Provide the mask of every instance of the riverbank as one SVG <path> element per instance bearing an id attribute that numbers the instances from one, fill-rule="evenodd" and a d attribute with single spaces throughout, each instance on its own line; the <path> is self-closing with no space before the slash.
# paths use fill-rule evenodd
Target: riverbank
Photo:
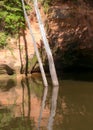
<path id="1" fill-rule="evenodd" d="M 55 0 L 55 2 L 49 2 L 48 10 L 45 15 L 44 11 L 44 7 L 40 3 L 39 7 L 47 33 L 47 37 L 51 48 L 54 60 L 55 66 L 58 73 L 59 70 L 62 74 L 65 70 L 67 72 L 71 71 L 71 72 L 75 71 L 80 71 L 84 70 L 85 71 L 89 69 L 90 69 L 91 72 L 93 69 L 93 23 L 90 21 L 93 21 L 93 9 L 91 5 L 93 3 L 91 0 L 87 1 L 75 1 L 77 2 L 72 1 L 68 1 L 64 2 L 60 0 L 60 5 L 59 2 Z M 25 73 L 28 66 L 28 73 L 36 72 L 39 71 L 39 66 L 37 62 L 37 58 L 36 58 L 32 41 L 28 28 L 26 28 L 25 33 L 25 37 L 22 36 L 24 35 L 20 35 L 20 38 L 16 40 L 12 38 L 8 39 L 8 46 L 0 51 L 0 56 L 1 54 L 0 61 L 0 66 L 1 64 L 0 70 L 0 74 L 20 74 Z M 46 54 L 44 47 L 43 47 L 37 20 L 36 21 L 35 11 L 33 10 L 31 14 L 31 16 L 29 16 L 30 22 L 32 26 L 33 33 L 35 36 L 35 40 L 36 38 L 37 45 L 40 51 L 40 55 L 43 61 L 44 69 L 45 67 L 46 72 L 49 72 L 48 66 L 48 62 Z"/>

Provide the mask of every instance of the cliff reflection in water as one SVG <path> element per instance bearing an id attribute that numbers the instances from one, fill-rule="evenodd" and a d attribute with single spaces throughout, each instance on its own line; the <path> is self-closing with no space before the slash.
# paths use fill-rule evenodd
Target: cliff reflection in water
<path id="1" fill-rule="evenodd" d="M 54 87 L 50 85 L 49 87 L 43 87 L 42 80 L 41 76 L 35 77 L 34 76 L 27 78 L 23 78 L 20 80 L 6 80 L 6 84 L 4 78 L 4 82 L 0 80 L 0 130 L 43 130 L 93 130 L 93 82 L 87 81 L 64 80 L 60 81 L 60 87 Z"/>
<path id="2" fill-rule="evenodd" d="M 48 88 L 43 86 L 42 82 L 41 77 L 37 79 L 33 78 L 23 78 L 20 80 L 10 80 L 9 78 L 10 84 L 11 85 L 4 84 L 3 87 L 1 83 L 0 86 L 0 129 L 5 130 L 16 130 L 17 128 L 21 130 L 24 129 L 30 130 L 33 129 L 43 128 L 47 129 L 48 119 L 49 121 L 49 115 L 51 119 L 51 121 L 53 117 L 51 117 L 55 115 L 53 114 L 50 115 L 50 106 L 51 103 L 48 102 L 51 102 L 47 100 L 47 104 L 45 103 L 47 95 Z M 54 99 L 55 89 L 58 87 L 54 87 L 56 88 L 53 88 L 52 97 L 52 109 L 54 104 L 54 109 L 56 104 L 54 100 L 56 97 Z M 52 87 L 49 91 L 48 97 L 50 101 Z M 51 124 L 52 125 L 53 123 L 54 122 L 52 120 Z M 6 80 L 7 83 L 8 81 L 8 80 Z M 43 112 L 44 109 L 44 114 Z M 38 121 L 39 118 L 39 123 Z M 5 82 L 5 78 L 4 81 Z M 2 80 L 1 82 L 3 82 Z M 10 88 L 8 87 L 10 86 Z M 52 113 L 52 110 L 51 112 Z"/>

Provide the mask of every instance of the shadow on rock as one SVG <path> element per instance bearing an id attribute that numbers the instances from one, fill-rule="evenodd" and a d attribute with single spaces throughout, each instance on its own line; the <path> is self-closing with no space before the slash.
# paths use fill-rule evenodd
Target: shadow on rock
<path id="1" fill-rule="evenodd" d="M 1 64 L 0 67 L 0 74 L 4 74 L 13 75 L 14 73 L 14 69 L 13 69 L 9 66 L 5 64 Z"/>

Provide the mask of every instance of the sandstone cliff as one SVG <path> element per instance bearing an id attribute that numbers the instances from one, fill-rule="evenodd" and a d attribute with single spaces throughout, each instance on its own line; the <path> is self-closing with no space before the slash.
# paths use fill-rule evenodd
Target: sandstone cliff
<path id="1" fill-rule="evenodd" d="M 80 0 L 74 1 L 70 0 L 66 1 L 59 0 L 61 1 L 53 2 L 49 9 L 48 14 L 47 29 L 48 33 L 48 37 L 50 44 L 51 48 L 52 48 L 56 66 L 57 69 L 61 69 L 71 67 L 78 67 L 93 68 L 93 21 L 93 1 L 89 0 L 89 1 Z"/>
<path id="2" fill-rule="evenodd" d="M 67 70 L 67 72 L 70 68 L 72 72 L 75 68 L 76 71 L 77 69 L 78 68 L 84 68 L 93 69 L 93 18 L 93 2 L 92 0 L 86 1 L 88 0 L 57 0 L 53 1 L 49 3 L 48 11 L 45 15 L 44 13 L 42 4 L 39 4 L 39 9 L 40 9 L 47 33 L 47 36 L 53 55 L 57 71 L 62 70 Z M 14 72 L 19 73 L 24 73 L 26 65 L 26 55 L 27 57 L 28 55 L 28 59 L 29 73 L 30 73 L 33 67 L 37 68 L 33 70 L 38 71 L 38 65 L 36 65 L 37 59 L 36 61 L 36 56 L 32 61 L 32 58 L 34 54 L 34 49 L 33 47 L 31 38 L 28 29 L 26 29 L 25 32 L 25 39 L 21 36 L 19 41 L 12 38 L 13 39 L 8 39 L 9 44 L 8 48 L 4 49 L 5 50 L 0 50 L 0 74 L 4 73 L 13 74 Z M 46 56 L 46 54 L 43 50 L 43 46 L 42 48 L 41 43 L 42 42 L 38 25 L 35 14 L 35 13 L 34 9 L 33 11 L 29 16 L 33 31 L 36 38 L 36 42 L 37 42 L 41 51 L 41 55 L 44 62 L 44 67 L 45 65 L 46 70 L 48 70 L 48 64 Z M 26 54 L 25 46 L 27 42 L 27 55 Z M 34 65 L 33 63 L 34 60 Z"/>

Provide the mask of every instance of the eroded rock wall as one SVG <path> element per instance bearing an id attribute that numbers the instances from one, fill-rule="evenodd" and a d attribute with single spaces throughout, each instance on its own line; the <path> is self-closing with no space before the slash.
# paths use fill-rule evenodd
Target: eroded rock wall
<path id="1" fill-rule="evenodd" d="M 48 37 L 51 48 L 52 48 L 56 66 L 57 69 L 61 69 L 72 66 L 81 66 L 86 67 L 93 68 L 93 21 L 93 3 L 91 0 L 89 1 L 80 0 L 74 1 L 69 0 L 67 1 L 55 1 L 50 7 L 48 13 L 48 25 L 47 29 L 48 33 Z"/>

